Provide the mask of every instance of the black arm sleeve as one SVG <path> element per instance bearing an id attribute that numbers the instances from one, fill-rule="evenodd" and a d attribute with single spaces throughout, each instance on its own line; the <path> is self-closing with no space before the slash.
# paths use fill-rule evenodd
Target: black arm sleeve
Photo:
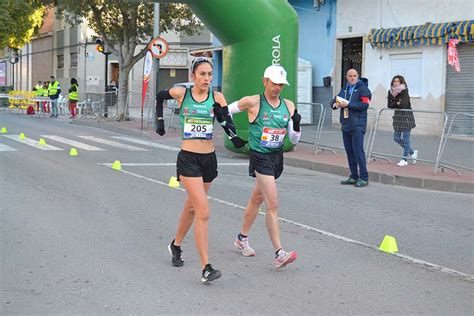
<path id="1" fill-rule="evenodd" d="M 223 107 L 221 107 L 219 103 L 215 102 L 213 106 L 214 113 L 217 120 L 223 128 L 227 135 L 232 138 L 236 136 L 237 136 L 236 128 L 235 127 L 227 106 Z"/>
<path id="2" fill-rule="evenodd" d="M 169 90 L 165 89 L 166 90 L 161 90 L 156 96 L 156 116 L 157 118 L 161 117 L 162 119 L 163 115 L 163 101 L 165 100 L 172 99 L 174 98 L 170 95 Z"/>

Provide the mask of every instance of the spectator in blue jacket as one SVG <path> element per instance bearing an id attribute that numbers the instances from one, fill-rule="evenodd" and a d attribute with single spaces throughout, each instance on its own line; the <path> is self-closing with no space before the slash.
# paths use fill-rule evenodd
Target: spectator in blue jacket
<path id="1" fill-rule="evenodd" d="M 367 79 L 363 78 L 359 79 L 359 73 L 354 69 L 349 69 L 346 74 L 347 84 L 331 102 L 331 106 L 334 110 L 340 108 L 340 120 L 343 137 L 343 141 L 351 174 L 347 180 L 341 181 L 342 185 L 353 185 L 356 187 L 366 187 L 368 184 L 368 175 L 364 147 L 364 136 L 366 131 L 367 119 L 367 111 L 371 97 L 371 93 L 368 87 Z"/>

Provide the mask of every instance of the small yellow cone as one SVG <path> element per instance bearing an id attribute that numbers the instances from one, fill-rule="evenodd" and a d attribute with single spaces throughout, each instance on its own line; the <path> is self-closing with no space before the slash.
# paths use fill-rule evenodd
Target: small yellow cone
<path id="1" fill-rule="evenodd" d="M 46 145 L 45 139 L 44 138 L 40 138 L 38 144 L 41 145 Z"/>
<path id="2" fill-rule="evenodd" d="M 175 176 L 171 176 L 168 184 L 170 188 L 171 187 L 180 187 L 180 185 L 176 177 Z"/>
<path id="3" fill-rule="evenodd" d="M 77 156 L 78 154 L 77 149 L 75 148 L 71 148 L 70 151 L 69 155 L 72 156 Z"/>
<path id="4" fill-rule="evenodd" d="M 7 132 L 7 128 L 6 127 L 2 127 L 1 132 L 2 134 L 6 134 Z"/>
<path id="5" fill-rule="evenodd" d="M 24 140 L 25 138 L 25 134 L 24 133 L 20 133 L 19 138 L 20 140 Z"/>
<path id="6" fill-rule="evenodd" d="M 387 235 L 385 235 L 383 240 L 379 247 L 379 250 L 384 251 L 382 252 L 393 253 L 398 252 L 398 249 L 396 240 L 394 237 Z"/>
<path id="7" fill-rule="evenodd" d="M 117 170 L 121 170 L 121 162 L 119 160 L 115 160 L 113 164 L 112 165 L 112 169 Z"/>

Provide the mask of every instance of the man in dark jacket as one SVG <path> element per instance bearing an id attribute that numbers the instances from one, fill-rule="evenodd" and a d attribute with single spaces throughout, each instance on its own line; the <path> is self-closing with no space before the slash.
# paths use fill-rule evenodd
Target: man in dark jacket
<path id="1" fill-rule="evenodd" d="M 359 80 L 358 72 L 354 69 L 349 69 L 346 74 L 347 84 L 332 101 L 330 106 L 334 109 L 340 109 L 340 121 L 344 145 L 346 152 L 351 175 L 347 180 L 341 181 L 342 185 L 354 185 L 357 187 L 364 187 L 368 185 L 368 176 L 364 148 L 364 136 L 366 131 L 367 119 L 367 111 L 371 97 L 371 93 L 368 87 L 367 80 Z"/>

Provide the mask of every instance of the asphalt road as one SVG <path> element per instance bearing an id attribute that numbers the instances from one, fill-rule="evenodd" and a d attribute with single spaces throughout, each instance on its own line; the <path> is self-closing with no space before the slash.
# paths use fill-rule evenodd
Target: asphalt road
<path id="1" fill-rule="evenodd" d="M 88 127 L 72 125 L 66 121 L 27 117 L 0 112 L 0 127 L 8 127 L 8 137 L 0 134 L 0 166 L 1 276 L 2 314 L 201 314 L 459 314 L 472 315 L 474 311 L 474 224 L 473 197 L 469 195 L 404 188 L 374 183 L 363 189 L 341 187 L 336 176 L 286 166 L 283 176 L 278 180 L 282 238 L 284 248 L 298 251 L 298 261 L 284 269 L 273 269 L 273 251 L 264 226 L 264 216 L 259 216 L 250 234 L 251 245 L 257 252 L 257 257 L 245 258 L 231 245 L 242 222 L 242 213 L 254 183 L 247 175 L 246 159 L 232 157 L 229 152 L 218 152 L 219 176 L 210 191 L 211 216 L 209 237 L 210 261 L 224 273 L 222 278 L 211 284 L 201 285 L 199 262 L 191 230 L 183 245 L 185 264 L 182 268 L 171 267 L 167 246 L 174 234 L 179 214 L 186 195 L 184 190 L 167 187 L 168 180 L 175 172 L 176 151 L 155 147 L 162 144 L 177 148 L 180 140 L 168 139 L 150 144 L 137 143 L 137 138 Z M 396 237 L 400 253 L 409 257 L 403 258 L 383 253 L 375 249 L 386 234 Z M 15 137 L 21 132 L 35 142 L 44 134 L 47 144 L 64 150 L 42 150 L 17 141 Z M 95 151 L 78 148 L 79 156 L 68 156 L 71 145 L 57 141 L 57 136 L 99 148 Z M 109 168 L 114 159 L 122 161 L 122 172 Z M 112 147 L 110 140 L 127 146 L 126 148 Z M 429 268 L 423 263 L 433 263 L 440 268 Z M 98 140 L 79 136 L 95 136 Z"/>

